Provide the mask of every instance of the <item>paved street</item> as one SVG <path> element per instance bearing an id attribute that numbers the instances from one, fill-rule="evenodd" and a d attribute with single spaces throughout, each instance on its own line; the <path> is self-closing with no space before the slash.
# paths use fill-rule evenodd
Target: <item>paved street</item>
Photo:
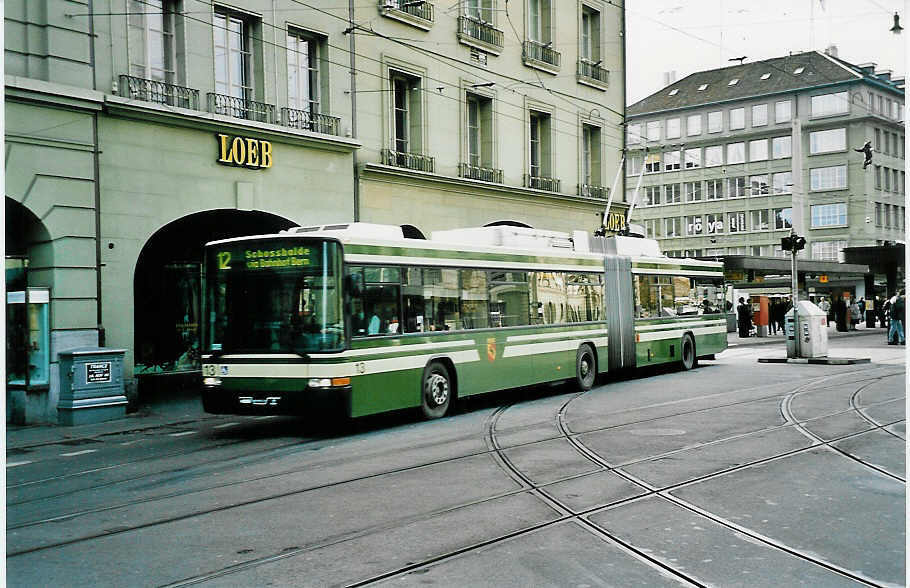
<path id="1" fill-rule="evenodd" d="M 76 428 L 32 427 L 8 431 L 7 474 L 7 582 L 9 586 L 524 586 L 905 586 L 905 348 L 886 345 L 881 330 L 831 339 L 831 355 L 872 358 L 872 364 L 834 366 L 759 364 L 757 358 L 783 354 L 782 342 L 757 345 L 744 341 L 691 372 L 653 371 L 622 379 L 606 379 L 585 395 L 555 386 L 510 391 L 462 403 L 453 416 L 430 423 L 399 414 L 335 425 L 283 417 L 210 417 L 192 405 L 109 423 Z"/>

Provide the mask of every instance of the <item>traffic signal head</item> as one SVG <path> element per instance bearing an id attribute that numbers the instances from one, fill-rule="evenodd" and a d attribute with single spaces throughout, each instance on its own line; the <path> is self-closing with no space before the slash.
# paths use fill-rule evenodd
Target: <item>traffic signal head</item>
<path id="1" fill-rule="evenodd" d="M 798 251 L 804 249 L 806 242 L 805 237 L 792 235 L 781 238 L 781 244 L 782 250 L 789 251 L 793 250 Z"/>

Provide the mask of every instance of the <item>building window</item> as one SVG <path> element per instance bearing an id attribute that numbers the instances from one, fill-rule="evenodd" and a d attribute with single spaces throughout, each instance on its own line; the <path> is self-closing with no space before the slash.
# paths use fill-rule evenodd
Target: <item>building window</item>
<path id="1" fill-rule="evenodd" d="M 632 144 L 638 144 L 642 142 L 641 129 L 641 124 L 630 124 L 627 128 L 627 143 Z"/>
<path id="2" fill-rule="evenodd" d="M 650 121 L 646 123 L 647 135 L 647 141 L 660 141 L 660 125 L 659 121 Z"/>
<path id="3" fill-rule="evenodd" d="M 750 196 L 760 196 L 769 194 L 770 187 L 768 183 L 768 175 L 764 174 L 760 175 L 756 175 L 750 176 Z"/>
<path id="4" fill-rule="evenodd" d="M 686 230 L 686 234 L 692 236 L 703 235 L 703 220 L 701 215 L 694 216 L 685 216 Z"/>
<path id="5" fill-rule="evenodd" d="M 723 185 L 723 179 L 710 179 L 705 181 L 706 195 L 706 200 L 716 200 L 724 198 Z"/>
<path id="6" fill-rule="evenodd" d="M 637 176 L 641 172 L 641 168 L 643 159 L 641 154 L 631 154 L 627 157 L 626 164 L 627 172 L 627 176 Z"/>
<path id="7" fill-rule="evenodd" d="M 772 138 L 772 155 L 773 159 L 777 159 L 788 158 L 792 156 L 791 146 L 792 140 L 792 136 L 783 136 L 781 137 L 776 137 Z"/>
<path id="8" fill-rule="evenodd" d="M 532 111 L 529 117 L 530 128 L 529 143 L 529 176 L 534 177 L 550 177 L 550 115 L 542 112 Z"/>
<path id="9" fill-rule="evenodd" d="M 693 148 L 689 149 L 684 149 L 684 167 L 688 169 L 689 168 L 696 168 L 701 166 L 701 152 L 700 148 Z"/>
<path id="10" fill-rule="evenodd" d="M 831 204 L 825 204 L 813 205 L 810 207 L 811 217 L 811 228 L 817 228 L 843 226 L 847 226 L 847 207 L 846 203 L 833 203 Z"/>
<path id="11" fill-rule="evenodd" d="M 645 221 L 646 236 L 653 239 L 657 238 L 662 237 L 662 229 L 663 223 L 661 219 L 650 219 Z"/>
<path id="12" fill-rule="evenodd" d="M 465 10 L 465 16 L 481 22 L 490 23 L 494 23 L 494 9 L 492 0 L 465 0 L 464 4 Z"/>
<path id="13" fill-rule="evenodd" d="M 389 75 L 391 83 L 393 96 L 392 105 L 392 150 L 401 154 L 411 153 L 416 154 L 422 153 L 422 128 L 420 78 L 400 72 L 390 71 Z"/>
<path id="14" fill-rule="evenodd" d="M 846 128 L 839 128 L 828 130 L 809 132 L 810 144 L 810 154 L 815 154 L 842 151 L 846 150 Z"/>
<path id="15" fill-rule="evenodd" d="M 875 165 L 874 168 L 874 185 L 876 190 L 881 190 L 882 186 L 881 175 L 882 167 Z"/>
<path id="16" fill-rule="evenodd" d="M 875 227 L 883 227 L 882 218 L 882 203 L 876 201 L 875 206 Z"/>
<path id="17" fill-rule="evenodd" d="M 746 196 L 746 177 L 733 177 L 731 178 L 727 178 L 727 198 L 738 198 Z"/>
<path id="18" fill-rule="evenodd" d="M 813 259 L 823 261 L 831 261 L 844 262 L 843 250 L 848 243 L 844 240 L 838 240 L 836 241 L 813 241 L 811 244 L 811 255 Z"/>
<path id="19" fill-rule="evenodd" d="M 649 174 L 653 173 L 657 173 L 661 171 L 661 161 L 660 154 L 655 153 L 651 153 L 645 156 L 645 169 L 644 173 Z"/>
<path id="20" fill-rule="evenodd" d="M 835 93 L 812 96 L 810 100 L 810 111 L 812 117 L 818 117 L 839 114 L 843 114 L 849 112 L 849 105 L 848 92 L 844 91 Z"/>
<path id="21" fill-rule="evenodd" d="M 129 34 L 128 43 L 130 67 L 130 75 L 140 78 L 168 83 L 175 83 L 175 69 L 176 56 L 174 38 L 174 7 L 172 2 L 161 0 L 130 0 L 128 22 Z"/>
<path id="22" fill-rule="evenodd" d="M 768 125 L 768 108 L 767 104 L 752 105 L 752 126 L 755 127 Z"/>
<path id="23" fill-rule="evenodd" d="M 687 128 L 687 136 L 693 136 L 698 135 L 702 133 L 702 114 L 697 114 L 695 115 L 689 115 L 686 122 Z"/>
<path id="24" fill-rule="evenodd" d="M 467 161 L 472 166 L 490 169 L 494 167 L 493 156 L 493 148 L 492 115 L 493 111 L 492 100 L 488 97 L 467 92 L 466 99 L 467 114 L 466 118 L 467 125 L 466 129 L 467 139 Z"/>
<path id="25" fill-rule="evenodd" d="M 769 222 L 769 213 L 767 209 L 761 209 L 759 210 L 753 210 L 750 212 L 751 228 L 754 231 L 762 231 L 769 230 L 770 227 Z"/>
<path id="26" fill-rule="evenodd" d="M 890 204 L 884 204 L 884 228 L 891 228 L 892 225 L 891 220 L 891 212 L 892 208 Z"/>
<path id="27" fill-rule="evenodd" d="M 528 35 L 530 40 L 540 44 L 546 44 L 551 41 L 550 20 L 550 0 L 528 0 Z"/>
<path id="28" fill-rule="evenodd" d="M 656 206 L 661 204 L 661 191 L 660 186 L 648 186 L 644 188 L 644 206 Z"/>
<path id="29" fill-rule="evenodd" d="M 252 50 L 250 44 L 250 27 L 248 22 L 235 13 L 223 11 L 219 8 L 215 13 L 213 27 L 215 51 L 215 93 L 245 100 L 253 100 L 252 74 L 251 70 L 252 60 Z"/>
<path id="30" fill-rule="evenodd" d="M 733 143 L 727 144 L 727 164 L 745 163 L 745 145 L 742 141 L 737 143 Z"/>
<path id="31" fill-rule="evenodd" d="M 665 236 L 668 237 L 678 237 L 682 236 L 682 217 L 664 218 Z"/>
<path id="32" fill-rule="evenodd" d="M 746 220 L 746 212 L 742 211 L 729 213 L 728 214 L 727 220 L 728 224 L 728 229 L 730 233 L 738 233 L 747 231 Z"/>
<path id="33" fill-rule="evenodd" d="M 754 140 L 749 142 L 749 161 L 762 161 L 768 159 L 768 139 L 761 139 L 759 140 Z"/>
<path id="34" fill-rule="evenodd" d="M 601 61 L 600 50 L 600 13 L 586 5 L 582 7 L 581 38 L 581 58 L 586 61 L 593 63 L 598 63 Z"/>
<path id="35" fill-rule="evenodd" d="M 876 112 L 883 115 L 885 114 L 883 102 L 883 96 L 879 95 L 877 97 L 877 107 Z"/>
<path id="36" fill-rule="evenodd" d="M 792 228 L 792 208 L 776 208 L 778 209 L 773 209 L 774 225 L 775 230 L 788 229 Z"/>
<path id="37" fill-rule="evenodd" d="M 810 168 L 810 186 L 811 190 L 821 190 L 842 189 L 847 187 L 847 166 L 845 165 L 818 168 Z"/>
<path id="38" fill-rule="evenodd" d="M 872 92 L 868 92 L 868 98 L 870 111 L 874 113 L 876 112 L 875 105 L 875 96 Z"/>
<path id="39" fill-rule="evenodd" d="M 723 150 L 722 146 L 707 146 L 704 151 L 705 157 L 705 167 L 711 167 L 723 165 Z"/>
<path id="40" fill-rule="evenodd" d="M 780 172 L 772 174 L 772 189 L 774 194 L 787 194 L 792 193 L 792 171 L 787 171 L 785 172 Z"/>
<path id="41" fill-rule="evenodd" d="M 874 142 L 873 146 L 875 151 L 880 152 L 882 151 L 881 142 L 881 130 L 876 128 L 874 131 Z"/>
<path id="42" fill-rule="evenodd" d="M 884 191 L 891 191 L 891 176 L 889 168 L 882 168 L 884 181 Z"/>
<path id="43" fill-rule="evenodd" d="M 722 213 L 710 213 L 705 216 L 706 233 L 709 235 L 716 234 L 722 234 L 724 231 L 724 222 Z"/>
<path id="44" fill-rule="evenodd" d="M 730 130 L 737 130 L 745 128 L 744 108 L 736 108 L 729 111 L 730 122 L 729 127 Z"/>
<path id="45" fill-rule="evenodd" d="M 582 172 L 583 184 L 587 186 L 601 186 L 601 150 L 600 146 L 601 138 L 601 128 L 592 125 L 582 124 Z"/>
<path id="46" fill-rule="evenodd" d="M 664 187 L 665 200 L 665 204 L 671 204 L 680 203 L 682 199 L 681 188 L 681 184 L 677 183 L 669 184 Z"/>
<path id="47" fill-rule="evenodd" d="M 791 100 L 786 100 L 784 101 L 779 101 L 775 103 L 775 123 L 780 123 L 789 122 L 791 119 Z"/>
<path id="48" fill-rule="evenodd" d="M 319 67 L 319 39 L 309 34 L 289 30 L 287 34 L 288 99 L 288 107 L 313 114 L 320 112 L 319 103 L 320 88 Z"/>
<path id="49" fill-rule="evenodd" d="M 679 150 L 675 150 L 673 151 L 668 151 L 664 153 L 664 171 L 672 171 L 681 169 L 681 154 Z"/>
<path id="50" fill-rule="evenodd" d="M 722 123 L 723 115 L 722 111 L 708 112 L 708 133 L 717 133 L 722 131 Z"/>
<path id="51" fill-rule="evenodd" d="M 685 202 L 697 202 L 702 200 L 702 187 L 701 181 L 697 181 L 693 182 L 687 182 L 683 184 L 683 186 L 685 197 Z"/>
<path id="52" fill-rule="evenodd" d="M 672 118 L 666 120 L 666 138 L 671 139 L 680 138 L 680 118 Z"/>

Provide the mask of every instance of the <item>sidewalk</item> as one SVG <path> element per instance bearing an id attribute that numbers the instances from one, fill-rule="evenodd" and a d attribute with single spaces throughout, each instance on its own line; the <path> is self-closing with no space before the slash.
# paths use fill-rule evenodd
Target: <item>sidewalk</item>
<path id="1" fill-rule="evenodd" d="M 786 344 L 786 337 L 780 332 L 776 335 L 768 335 L 764 337 L 758 337 L 740 338 L 737 332 L 727 333 L 728 346 L 733 347 L 755 346 L 772 344 L 776 343 L 783 346 Z M 832 323 L 828 328 L 828 340 L 862 336 L 872 336 L 877 335 L 881 337 L 884 342 L 887 338 L 888 329 L 880 328 L 871 328 L 867 329 L 863 324 L 858 325 L 856 331 L 838 332 Z"/>

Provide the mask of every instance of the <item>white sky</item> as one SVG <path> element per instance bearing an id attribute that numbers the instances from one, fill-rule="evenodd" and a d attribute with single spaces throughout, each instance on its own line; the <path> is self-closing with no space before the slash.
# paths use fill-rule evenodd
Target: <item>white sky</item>
<path id="1" fill-rule="evenodd" d="M 899 35 L 891 34 L 894 11 L 901 13 L 901 27 L 908 27 L 904 0 L 626 0 L 627 36 L 627 101 L 632 104 L 664 87 L 664 72 L 676 70 L 677 81 L 694 72 L 737 64 L 727 59 L 744 56 L 751 62 L 814 49 L 823 50 L 830 44 L 837 45 L 839 57 L 851 63 L 875 62 L 878 69 L 892 69 L 894 77 L 906 74 L 908 28 Z"/>

